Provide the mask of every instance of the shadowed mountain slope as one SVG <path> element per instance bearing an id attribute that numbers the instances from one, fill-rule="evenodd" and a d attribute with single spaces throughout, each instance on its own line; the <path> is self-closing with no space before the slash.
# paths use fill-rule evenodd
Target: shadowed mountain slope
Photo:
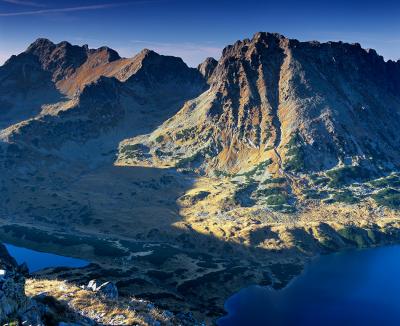
<path id="1" fill-rule="evenodd" d="M 185 101 L 198 95 L 205 90 L 207 86 L 202 76 L 196 69 L 190 68 L 179 58 L 161 55 L 149 50 L 144 50 L 131 59 L 121 59 L 115 51 L 105 47 L 90 51 L 87 47 L 73 46 L 66 42 L 56 45 L 45 39 L 39 39 L 30 46 L 26 52 L 16 57 L 12 57 L 2 68 L 1 72 L 6 73 L 15 68 L 15 76 L 20 74 L 19 70 L 26 69 L 25 59 L 29 61 L 35 68 L 42 86 L 34 79 L 24 80 L 26 91 L 18 83 L 18 79 L 8 75 L 4 80 L 14 92 L 25 91 L 26 102 L 32 98 L 30 94 L 38 94 L 39 106 L 24 109 L 23 116 L 16 115 L 15 107 L 11 106 L 7 111 L 12 118 L 7 123 L 24 120 L 9 127 L 0 133 L 0 137 L 7 142 L 18 143 L 45 149 L 60 149 L 66 142 L 70 144 L 66 152 L 67 156 L 71 154 L 71 147 L 80 146 L 90 140 L 99 138 L 100 145 L 109 151 L 116 148 L 119 141 L 140 132 L 147 132 L 175 113 Z M 52 103 L 48 97 L 41 97 L 37 90 L 38 86 L 43 88 L 43 93 L 50 92 L 55 94 L 53 100 L 57 103 Z M 98 146 L 92 143 L 83 152 Z M 64 101 L 56 101 L 61 94 L 65 97 Z M 30 115 L 34 117 L 25 121 Z"/>
<path id="2" fill-rule="evenodd" d="M 225 48 L 219 61 L 208 58 L 196 69 L 188 68 L 181 59 L 144 50 L 132 58 L 120 58 L 116 52 L 106 47 L 95 50 L 39 39 L 22 54 L 12 57 L 0 70 L 0 234 L 4 241 L 86 259 L 94 263 L 83 269 L 50 269 L 38 274 L 80 283 L 104 275 L 117 283 L 122 295 L 149 298 L 175 312 L 189 309 L 208 321 L 221 314 L 225 298 L 247 284 L 270 284 L 279 289 L 300 272 L 305 262 L 314 255 L 349 248 L 399 242 L 400 173 L 399 164 L 400 62 L 385 61 L 375 51 L 362 49 L 358 44 L 301 42 L 270 33 L 258 33 L 251 39 L 245 39 Z"/>

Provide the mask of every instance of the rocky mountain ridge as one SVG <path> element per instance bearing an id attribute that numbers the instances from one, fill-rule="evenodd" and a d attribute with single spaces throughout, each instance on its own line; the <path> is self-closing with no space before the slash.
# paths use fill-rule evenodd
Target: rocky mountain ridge
<path id="1" fill-rule="evenodd" d="M 1 137 L 9 142 L 45 149 L 59 148 L 66 142 L 85 143 L 90 140 L 100 138 L 105 134 L 106 139 L 99 140 L 106 143 L 111 139 L 111 144 L 103 151 L 109 151 L 118 146 L 114 143 L 130 135 L 148 130 L 177 111 L 184 101 L 198 94 L 205 89 L 206 84 L 198 70 L 190 68 L 179 58 L 159 55 L 151 50 L 144 50 L 131 59 L 121 59 L 115 51 L 105 47 L 93 50 L 85 46 L 81 47 L 62 42 L 56 45 L 48 40 L 41 38 L 28 47 L 26 52 L 7 61 L 0 71 L 0 77 L 4 74 L 4 80 L 11 84 L 15 76 L 8 74 L 13 68 L 27 70 L 24 57 L 36 58 L 36 67 L 40 72 L 40 80 L 44 79 L 43 74 L 48 80 L 44 88 L 51 89 L 65 97 L 64 101 L 46 103 L 44 97 L 37 115 L 9 127 L 1 132 Z M 8 114 L 16 113 L 19 104 L 9 102 Z M 11 87 L 18 92 L 22 89 L 16 83 Z M 37 86 L 35 82 L 31 81 L 28 88 Z M 33 111 L 26 108 L 24 113 Z M 36 88 L 31 91 L 37 93 Z"/>
<path id="2" fill-rule="evenodd" d="M 208 57 L 197 69 L 187 67 L 181 59 L 161 55 L 146 49 L 132 58 L 121 58 L 109 48 L 93 50 L 63 42 L 56 44 L 40 39 L 24 53 L 10 59 L 0 70 L 0 235 L 9 242 L 74 257 L 76 253 L 99 265 L 82 269 L 45 271 L 38 276 L 76 281 L 97 278 L 100 271 L 117 283 L 123 295 L 133 295 L 153 301 L 172 311 L 191 310 L 202 320 L 212 321 L 221 314 L 224 300 L 244 285 L 258 283 L 282 287 L 315 255 L 342 249 L 397 243 L 399 230 L 400 184 L 399 164 L 400 62 L 385 61 L 375 51 L 362 49 L 360 45 L 337 42 L 300 42 L 274 33 L 257 33 L 252 37 L 226 47 L 218 61 Z"/>
<path id="3" fill-rule="evenodd" d="M 236 200 L 240 203 L 272 202 L 272 206 L 287 209 L 308 196 L 309 191 L 313 192 L 312 199 L 324 199 L 331 201 L 338 194 L 327 185 L 333 176 L 342 180 L 336 188 L 349 184 L 364 182 L 389 175 L 399 170 L 400 158 L 397 150 L 400 139 L 396 131 L 399 127 L 400 104 L 399 73 L 400 62 L 386 61 L 374 51 L 362 49 L 359 44 L 306 42 L 288 39 L 279 34 L 258 33 L 251 39 L 243 40 L 225 48 L 221 58 L 208 79 L 211 87 L 198 97 L 187 102 L 179 112 L 150 134 L 123 141 L 120 145 L 118 164 L 132 166 L 172 167 L 210 176 L 224 176 L 245 179 L 238 188 Z M 340 193 L 350 201 L 361 199 L 347 188 L 346 194 Z M 371 195 L 373 191 L 364 187 L 362 193 Z M 274 187 L 267 186 L 272 179 L 277 179 Z M 311 179 L 326 180 L 317 185 Z M 398 197 L 396 188 L 393 196 Z"/>
<path id="4" fill-rule="evenodd" d="M 179 113 L 156 130 L 145 145 L 150 145 L 152 138 L 163 136 L 166 141 L 151 145 L 151 152 L 157 153 L 166 148 L 178 147 L 181 152 L 187 151 L 185 158 L 197 155 L 197 161 L 204 171 L 219 169 L 227 173 L 247 170 L 261 161 L 271 159 L 274 167 L 293 172 L 313 172 L 329 169 L 350 160 L 361 165 L 364 161 L 373 166 L 399 165 L 399 157 L 396 149 L 400 139 L 396 134 L 399 111 L 400 62 L 384 61 L 375 51 L 362 49 L 359 44 L 303 42 L 288 39 L 278 34 L 258 33 L 250 40 L 240 41 L 224 49 L 221 59 L 210 77 L 211 88 L 199 97 L 188 102 Z M 154 156 L 155 161 L 177 162 L 176 157 Z"/>

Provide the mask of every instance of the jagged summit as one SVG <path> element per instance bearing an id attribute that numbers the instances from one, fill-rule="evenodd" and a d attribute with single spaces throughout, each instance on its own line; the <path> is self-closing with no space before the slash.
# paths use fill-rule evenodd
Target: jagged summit
<path id="1" fill-rule="evenodd" d="M 80 67 L 87 63 L 92 68 L 110 63 L 121 59 L 118 53 L 114 50 L 108 47 L 104 46 L 97 49 L 89 49 L 88 45 L 78 46 L 65 41 L 56 44 L 45 38 L 39 38 L 30 45 L 27 50 L 18 56 L 14 56 L 7 61 L 4 66 L 17 65 L 21 62 L 26 61 L 29 57 L 32 64 L 36 64 L 35 60 L 45 72 L 49 72 L 52 76 L 53 83 L 62 83 L 73 76 Z"/>
<path id="2" fill-rule="evenodd" d="M 39 62 L 45 71 L 51 72 L 53 76 L 53 80 L 56 82 L 69 76 L 80 66 L 86 61 L 88 54 L 87 48 L 71 44 L 65 41 L 55 44 L 48 39 L 40 38 L 29 46 L 25 53 L 33 55 L 37 57 Z"/>
<path id="3" fill-rule="evenodd" d="M 39 38 L 30 44 L 25 52 L 30 53 L 35 53 L 47 51 L 50 52 L 56 46 L 53 42 L 46 38 Z"/>
<path id="4" fill-rule="evenodd" d="M 188 81 L 194 85 L 199 83 L 203 83 L 203 78 L 196 69 L 188 67 L 181 58 L 178 57 L 161 55 L 151 50 L 145 49 L 133 58 L 132 62 L 138 65 L 137 72 L 132 76 L 136 80 L 140 79 L 148 85 L 159 84 L 163 83 L 165 85 L 178 81 Z M 124 79 L 128 79 L 125 76 Z"/>
<path id="5" fill-rule="evenodd" d="M 114 50 L 106 46 L 103 46 L 99 48 L 95 49 L 89 49 L 87 45 L 85 45 L 83 46 L 87 48 L 87 53 L 88 51 L 89 55 L 101 54 L 105 56 L 106 58 L 105 62 L 112 62 L 121 59 L 121 58 L 117 51 Z"/>
<path id="6" fill-rule="evenodd" d="M 219 61 L 209 58 L 196 69 L 190 68 L 179 58 L 161 55 L 146 49 L 131 58 L 123 58 L 107 47 L 96 49 L 40 40 L 28 51 L 11 58 L 0 70 L 0 211 L 4 219 L 1 227 L 4 238 L 30 244 L 37 243 L 40 250 L 48 243 L 63 256 L 74 255 L 78 246 L 82 247 L 82 258 L 92 263 L 85 268 L 74 268 L 72 272 L 58 268 L 45 269 L 39 278 L 48 275 L 55 279 L 67 277 L 71 282 L 109 275 L 129 297 L 149 294 L 172 311 L 186 309 L 210 316 L 220 313 L 225 299 L 244 284 L 267 284 L 281 288 L 290 279 L 286 269 L 297 273 L 300 263 L 314 255 L 344 248 L 390 243 L 399 239 L 400 175 L 400 62 L 386 61 L 373 50 L 364 50 L 360 45 L 337 42 L 302 42 L 271 33 L 257 33 L 252 37 L 226 47 Z M 64 296 L 57 283 L 57 294 Z"/>
<path id="7" fill-rule="evenodd" d="M 143 49 L 135 56 L 139 57 L 143 57 L 142 58 L 149 56 L 154 56 L 159 54 L 154 51 L 150 49 L 146 48 L 145 48 Z"/>
<path id="8" fill-rule="evenodd" d="M 158 95 L 174 93 L 177 84 L 194 94 L 206 89 L 204 79 L 210 84 L 210 89 L 199 97 L 185 104 L 180 112 L 154 133 L 162 133 L 166 143 L 161 142 L 152 148 L 155 152 L 159 146 L 175 147 L 193 156 L 201 170 L 212 172 L 215 168 L 229 172 L 246 170 L 261 161 L 271 160 L 271 173 L 315 171 L 331 168 L 346 161 L 370 163 L 376 168 L 399 162 L 399 156 L 396 146 L 398 139 L 396 135 L 398 111 L 400 85 L 400 64 L 392 61 L 385 62 L 375 51 L 363 49 L 359 44 L 349 44 L 341 42 L 300 42 L 276 33 L 258 32 L 250 39 L 244 39 L 224 48 L 220 61 L 208 57 L 197 69 L 188 68 L 181 58 L 160 55 L 146 48 L 132 58 L 120 58 L 117 52 L 107 47 L 93 49 L 64 42 L 56 44 L 46 39 L 38 39 L 28 47 L 27 51 L 2 67 L 4 73 L 12 65 L 16 76 L 29 67 L 38 73 L 38 78 L 54 84 L 54 88 L 64 95 L 78 99 L 84 88 L 104 77 L 117 79 L 125 89 L 129 88 L 141 102 L 146 102 L 143 96 L 159 89 Z M 162 156 L 154 158 L 169 165 L 178 162 L 175 157 Z M 182 138 L 176 135 L 187 129 L 192 131 Z M 374 159 L 378 154 L 381 159 L 378 165 Z M 383 128 L 390 137 L 381 136 Z M 26 87 L 34 87 L 27 79 Z M 113 84 L 101 82 L 97 85 Z"/>
<path id="9" fill-rule="evenodd" d="M 0 70 L 0 83 L 3 71 L 5 78 L 11 70 L 15 70 L 15 75 L 4 82 L 9 84 L 14 80 L 20 80 L 19 76 L 27 71 L 31 64 L 38 73 L 38 79 L 47 83 L 43 87 L 43 93 L 52 89 L 61 96 L 53 102 L 43 102 L 29 111 L 22 104 L 20 111 L 24 110 L 24 118 L 32 118 L 24 122 L 9 127 L 3 133 L 2 138 L 14 142 L 31 143 L 34 139 L 37 146 L 45 148 L 59 148 L 68 141 L 78 141 L 82 142 L 101 137 L 110 130 L 114 130 L 114 138 L 123 137 L 137 133 L 136 129 L 151 131 L 148 127 L 158 124 L 175 113 L 185 101 L 198 95 L 206 89 L 206 82 L 197 69 L 189 68 L 181 58 L 161 55 L 151 50 L 145 49 L 132 58 L 121 58 L 117 52 L 107 47 L 90 49 L 86 46 L 74 46 L 67 42 L 56 44 L 41 38 L 32 44 L 27 52 L 20 55 Z M 26 80 L 25 85 L 33 94 L 37 94 L 37 83 Z M 13 98 L 5 94 L 10 104 L 10 116 L 14 111 Z M 21 91 L 22 86 L 13 86 L 11 91 Z M 113 139 L 107 146 L 116 146 Z M 69 119 L 69 123 L 64 122 Z"/>
<path id="10" fill-rule="evenodd" d="M 275 33 L 256 33 L 252 39 L 245 39 L 225 48 L 210 80 L 211 90 L 187 104 L 175 117 L 167 122 L 145 141 L 146 146 L 156 137 L 163 136 L 165 141 L 151 146 L 150 154 L 154 151 L 158 153 L 164 148 L 176 148 L 178 156 L 154 155 L 154 161 L 169 164 L 181 164 L 182 156 L 192 158 L 191 163 L 209 172 L 219 169 L 229 172 L 246 170 L 263 161 L 272 160 L 271 171 L 276 173 L 326 170 L 350 160 L 354 163 L 371 165 L 400 164 L 400 157 L 396 147 L 400 140 L 395 130 L 400 127 L 398 120 L 400 104 L 399 66 L 392 62 L 385 62 L 382 57 L 371 51 L 366 51 L 358 44 L 350 44 L 339 42 L 299 42 Z"/>
<path id="11" fill-rule="evenodd" d="M 203 75 L 206 80 L 209 80 L 216 67 L 218 63 L 218 61 L 211 57 L 207 57 L 202 63 L 198 65 L 198 69 L 202 75 Z"/>

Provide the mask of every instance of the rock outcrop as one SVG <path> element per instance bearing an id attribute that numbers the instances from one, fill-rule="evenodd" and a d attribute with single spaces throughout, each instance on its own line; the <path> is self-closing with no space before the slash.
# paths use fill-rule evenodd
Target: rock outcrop
<path id="1" fill-rule="evenodd" d="M 200 72 L 209 83 L 211 79 L 211 77 L 215 69 L 218 64 L 218 61 L 211 57 L 207 57 L 204 62 L 201 63 L 198 67 L 198 69 Z"/>
<path id="2" fill-rule="evenodd" d="M 43 325 L 41 314 L 42 312 L 40 306 L 33 300 L 32 300 L 25 295 L 25 275 L 22 273 L 25 269 L 24 265 L 20 268 L 12 257 L 10 257 L 5 247 L 0 243 L 0 322 L 5 323 L 15 321 L 17 321 L 22 324 L 39 326 Z"/>

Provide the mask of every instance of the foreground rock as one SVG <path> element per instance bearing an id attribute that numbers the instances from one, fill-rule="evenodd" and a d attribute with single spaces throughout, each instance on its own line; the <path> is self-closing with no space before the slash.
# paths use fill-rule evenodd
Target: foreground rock
<path id="1" fill-rule="evenodd" d="M 81 287 L 65 281 L 44 279 L 29 279 L 27 283 L 26 291 L 29 296 L 36 297 L 45 291 L 47 297 L 47 301 L 53 310 L 58 305 L 58 311 L 57 318 L 52 320 L 57 322 L 59 326 L 74 325 L 74 324 L 85 325 L 138 325 L 142 326 L 153 325 L 161 325 L 174 326 L 176 325 L 189 326 L 201 325 L 201 323 L 197 322 L 190 313 L 179 313 L 175 314 L 169 311 L 157 308 L 152 302 L 137 298 L 130 298 L 110 299 L 87 287 Z M 97 289 L 103 285 L 109 286 L 110 282 L 102 283 L 94 281 L 91 286 Z"/>
<path id="2" fill-rule="evenodd" d="M 200 325 L 190 313 L 183 313 L 175 314 L 169 311 L 156 308 L 154 304 L 148 301 L 135 298 L 118 300 L 118 291 L 114 283 L 108 282 L 101 283 L 93 279 L 87 287 L 82 288 L 64 281 L 32 279 L 25 279 L 24 271 L 25 267 L 17 265 L 14 259 L 10 257 L 5 247 L 0 244 L 0 320 L 1 324 L 44 326 L 52 325 L 65 326 L 83 325 L 87 326 L 98 325 L 140 325 L 144 326 L 151 325 Z"/>
<path id="3" fill-rule="evenodd" d="M 4 246 L 0 244 L 0 321 L 4 323 L 15 321 L 28 325 L 43 325 L 41 314 L 41 307 L 33 300 L 32 300 L 25 295 L 25 277 L 13 258 L 9 256 L 8 252 Z"/>
<path id="4" fill-rule="evenodd" d="M 88 284 L 87 289 L 94 291 L 99 293 L 105 297 L 113 300 L 118 299 L 118 290 L 115 284 L 111 282 L 106 282 L 102 283 L 96 280 L 91 280 Z"/>

